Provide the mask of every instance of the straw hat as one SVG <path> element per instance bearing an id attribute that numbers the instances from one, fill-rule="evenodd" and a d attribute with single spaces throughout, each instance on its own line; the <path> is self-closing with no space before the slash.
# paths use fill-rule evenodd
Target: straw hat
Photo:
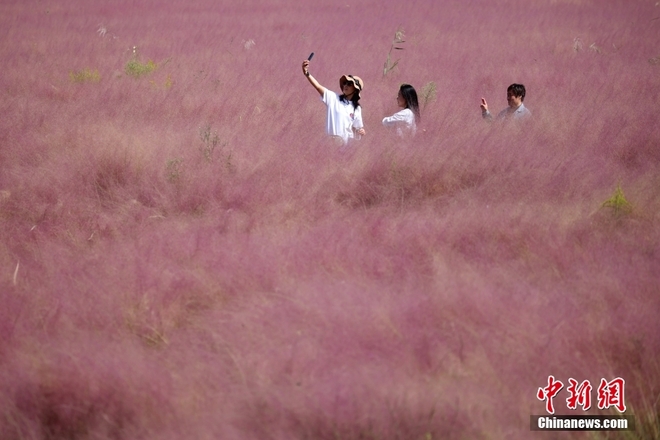
<path id="1" fill-rule="evenodd" d="M 364 84 L 363 80 L 359 77 L 355 75 L 349 75 L 344 75 L 339 79 L 340 86 L 343 90 L 343 85 L 348 82 L 351 82 L 355 88 L 357 92 L 359 97 L 360 97 L 360 93 L 363 89 L 364 88 Z"/>

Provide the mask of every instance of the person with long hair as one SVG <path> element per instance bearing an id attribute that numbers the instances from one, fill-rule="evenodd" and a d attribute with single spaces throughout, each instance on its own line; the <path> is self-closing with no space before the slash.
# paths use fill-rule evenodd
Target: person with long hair
<path id="1" fill-rule="evenodd" d="M 413 86 L 406 84 L 402 84 L 399 89 L 397 96 L 397 105 L 402 109 L 390 117 L 385 117 L 382 121 L 383 125 L 395 129 L 398 135 L 403 137 L 416 134 L 416 126 L 420 119 L 419 107 L 417 93 Z"/>
<path id="2" fill-rule="evenodd" d="M 359 102 L 361 97 L 360 94 L 364 87 L 364 83 L 360 77 L 353 75 L 342 75 L 339 80 L 340 89 L 342 93 L 338 94 L 321 85 L 309 72 L 309 59 L 302 62 L 302 69 L 303 73 L 311 84 L 321 96 L 321 100 L 326 104 L 327 108 L 326 130 L 327 134 L 344 144 L 348 143 L 351 139 L 357 139 L 366 134 L 363 123 L 362 116 L 362 109 Z"/>

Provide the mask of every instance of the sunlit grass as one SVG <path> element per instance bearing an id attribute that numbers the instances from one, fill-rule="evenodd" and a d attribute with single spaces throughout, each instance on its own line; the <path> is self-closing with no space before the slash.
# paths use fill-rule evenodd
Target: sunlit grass
<path id="1" fill-rule="evenodd" d="M 258 2 L 220 6 L 208 0 L 152 5 L 121 1 L 115 5 L 68 0 L 46 13 L 22 2 L 0 17 L 7 43 L 0 53 L 8 67 L 0 75 L 6 94 L 0 126 L 0 364 L 0 438 L 112 438 L 379 439 L 529 438 L 528 416 L 545 410 L 535 393 L 551 373 L 557 378 L 626 378 L 629 412 L 639 420 L 639 438 L 656 436 L 660 341 L 658 284 L 660 128 L 653 113 L 658 89 L 654 26 L 648 23 L 652 4 L 611 5 L 606 14 L 594 2 L 489 2 L 393 4 L 375 11 L 361 2 L 338 6 Z M 367 83 L 362 100 L 367 136 L 340 150 L 325 138 L 325 107 L 300 71 L 300 61 L 314 50 L 311 72 L 323 85 L 336 91 L 341 74 L 359 74 Z M 413 139 L 399 139 L 382 128 L 381 119 L 396 110 L 395 92 L 403 82 L 418 86 L 424 126 Z M 485 95 L 495 112 L 506 106 L 506 86 L 522 81 L 534 117 L 528 125 L 482 123 L 479 101 Z M 563 433 L 566 438 L 585 438 L 583 433 Z"/>

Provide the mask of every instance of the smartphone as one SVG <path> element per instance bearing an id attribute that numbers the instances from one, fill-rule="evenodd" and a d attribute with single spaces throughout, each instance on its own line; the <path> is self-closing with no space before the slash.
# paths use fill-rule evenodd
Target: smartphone
<path id="1" fill-rule="evenodd" d="M 311 61 L 312 57 L 313 59 L 314 53 L 313 51 L 309 56 L 307 60 L 307 61 Z"/>

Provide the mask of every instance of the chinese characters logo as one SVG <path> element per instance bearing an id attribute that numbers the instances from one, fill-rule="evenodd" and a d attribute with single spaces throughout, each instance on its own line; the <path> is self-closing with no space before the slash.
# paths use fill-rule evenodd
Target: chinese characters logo
<path id="1" fill-rule="evenodd" d="M 600 384 L 597 389 L 598 409 L 607 409 L 614 406 L 621 414 L 626 410 L 624 393 L 625 385 L 625 380 L 619 377 L 608 382 L 605 378 L 601 379 Z M 588 379 L 580 383 L 572 378 L 568 378 L 569 385 L 566 389 L 570 395 L 566 400 L 568 409 L 576 410 L 579 405 L 585 411 L 591 408 L 591 396 L 592 386 Z M 550 415 L 555 413 L 553 400 L 565 385 L 550 374 L 547 386 L 538 389 L 537 398 L 546 403 L 546 410 Z"/>

